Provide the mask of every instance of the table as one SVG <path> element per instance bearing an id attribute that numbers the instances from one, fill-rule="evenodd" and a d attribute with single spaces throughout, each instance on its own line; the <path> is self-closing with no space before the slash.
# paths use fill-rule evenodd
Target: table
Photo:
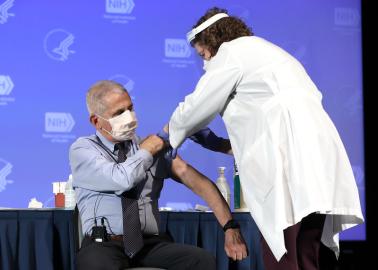
<path id="1" fill-rule="evenodd" d="M 16 269 L 25 270 L 34 269 L 38 270 L 61 269 L 75 269 L 75 254 L 78 248 L 78 239 L 77 220 L 73 209 L 46 209 L 40 210 L 10 209 L 8 210 L 0 210 L 0 270 L 12 270 Z M 248 213 L 233 213 L 234 218 L 240 223 L 243 235 L 248 245 L 250 253 L 249 257 L 241 262 L 233 262 L 228 259 L 224 251 L 224 234 L 212 213 L 192 212 L 161 212 L 161 231 L 169 233 L 177 243 L 184 243 L 203 247 L 217 257 L 218 270 L 234 269 L 263 270 L 262 258 L 260 248 L 260 234 L 255 223 Z"/>
<path id="2" fill-rule="evenodd" d="M 47 270 L 52 269 L 56 270 L 65 269 L 74 269 L 75 253 L 77 249 L 76 233 L 77 231 L 74 210 L 53 209 L 47 210 L 0 210 L 0 269 L 5 270 L 13 270 L 17 269 L 24 270 L 32 269 L 41 270 Z"/>

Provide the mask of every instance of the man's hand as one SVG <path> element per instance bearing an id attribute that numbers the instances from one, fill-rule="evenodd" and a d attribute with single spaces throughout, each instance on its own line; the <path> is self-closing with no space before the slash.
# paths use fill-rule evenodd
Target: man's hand
<path id="1" fill-rule="evenodd" d="M 214 183 L 180 158 L 178 155 L 177 157 L 172 163 L 172 179 L 182 183 L 207 202 L 208 206 L 212 209 L 220 225 L 223 226 L 232 218 L 231 212 L 228 205 Z M 239 229 L 228 228 L 225 233 L 225 251 L 229 257 L 235 260 L 242 260 L 248 256 L 248 251 L 244 240 Z"/>
<path id="2" fill-rule="evenodd" d="M 241 234 L 239 229 L 228 229 L 225 233 L 225 251 L 228 257 L 232 258 L 235 262 L 237 260 L 242 260 L 246 258 L 248 255 L 248 250 L 245 242 Z"/>
<path id="3" fill-rule="evenodd" d="M 140 148 L 148 151 L 153 155 L 154 155 L 164 148 L 164 142 L 159 136 L 153 135 L 151 135 L 147 137 L 140 143 Z"/>

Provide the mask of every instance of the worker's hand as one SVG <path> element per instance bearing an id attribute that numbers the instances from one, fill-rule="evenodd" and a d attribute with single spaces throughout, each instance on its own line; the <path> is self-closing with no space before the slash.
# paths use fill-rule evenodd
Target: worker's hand
<path id="1" fill-rule="evenodd" d="M 205 127 L 195 133 L 189 137 L 190 139 L 199 144 L 205 148 L 206 148 L 213 151 L 220 151 L 222 143 L 224 139 L 215 135 L 215 133 L 211 131 L 211 129 L 207 127 Z"/>
<path id="2" fill-rule="evenodd" d="M 165 129 L 161 129 L 156 135 L 161 138 L 164 142 L 165 144 L 168 148 L 167 152 L 165 153 L 165 157 L 168 159 L 172 159 L 172 160 L 176 158 L 177 153 L 177 149 L 175 149 L 170 146 L 169 139 L 169 135 Z"/>
<path id="3" fill-rule="evenodd" d="M 167 132 L 163 129 L 159 131 L 156 135 L 160 137 L 163 141 L 164 140 L 165 143 L 169 145 L 169 136 L 168 132 Z"/>
<path id="4" fill-rule="evenodd" d="M 177 154 L 178 151 L 170 146 L 169 147 L 166 153 L 165 154 L 165 158 L 168 159 L 172 160 L 176 158 Z"/>
<path id="5" fill-rule="evenodd" d="M 241 260 L 245 259 L 248 255 L 248 249 L 239 229 L 227 229 L 225 233 L 225 251 L 228 257 L 229 257 L 235 261 L 237 260 Z"/>
<path id="6" fill-rule="evenodd" d="M 166 124 L 163 129 L 168 135 L 169 132 L 169 124 Z"/>
<path id="7" fill-rule="evenodd" d="M 164 142 L 159 136 L 155 135 L 151 135 L 147 137 L 140 143 L 140 148 L 148 151 L 153 155 L 154 155 L 164 148 Z"/>

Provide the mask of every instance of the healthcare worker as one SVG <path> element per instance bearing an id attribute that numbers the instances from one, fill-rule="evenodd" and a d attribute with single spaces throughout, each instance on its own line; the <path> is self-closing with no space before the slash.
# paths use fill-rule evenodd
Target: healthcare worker
<path id="1" fill-rule="evenodd" d="M 201 135 L 201 129 L 211 122 L 218 113 L 222 116 L 229 136 L 233 152 L 239 171 L 243 194 L 251 214 L 262 234 L 262 247 L 264 264 L 267 270 L 278 269 L 319 269 L 318 255 L 321 241 L 338 255 L 339 250 L 338 233 L 363 222 L 358 192 L 352 169 L 342 142 L 335 127 L 322 105 L 322 95 L 299 62 L 284 50 L 260 37 L 255 36 L 242 20 L 228 15 L 226 10 L 214 8 L 208 11 L 188 34 L 188 40 L 205 62 L 205 72 L 199 81 L 193 93 L 189 94 L 178 106 L 171 117 L 168 126 L 169 140 L 172 148 L 178 148 L 186 138 L 196 133 Z"/>

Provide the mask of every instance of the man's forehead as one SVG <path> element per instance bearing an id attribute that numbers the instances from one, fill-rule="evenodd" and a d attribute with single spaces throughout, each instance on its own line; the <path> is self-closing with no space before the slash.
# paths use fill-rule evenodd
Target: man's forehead
<path id="1" fill-rule="evenodd" d="M 110 92 L 106 95 L 105 100 L 109 103 L 127 102 L 131 102 L 131 100 L 129 94 L 125 91 L 120 92 L 116 91 L 118 92 Z"/>
<path id="2" fill-rule="evenodd" d="M 127 92 L 119 93 L 121 92 L 112 92 L 114 93 L 109 93 L 104 100 L 108 109 L 108 111 L 112 111 L 117 110 L 121 108 L 128 107 L 132 105 L 132 102 L 130 97 Z"/>

